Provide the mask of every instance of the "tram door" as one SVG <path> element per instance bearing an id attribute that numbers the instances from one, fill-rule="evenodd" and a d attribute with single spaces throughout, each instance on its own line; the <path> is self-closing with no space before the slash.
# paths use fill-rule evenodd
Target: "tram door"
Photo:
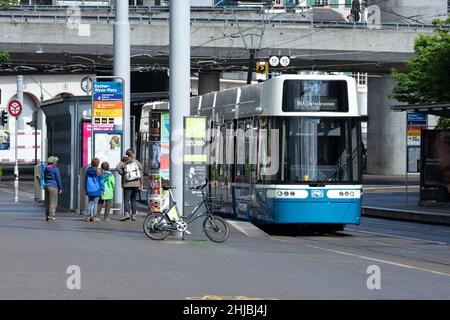
<path id="1" fill-rule="evenodd" d="M 254 119 L 249 119 L 239 120 L 237 124 L 236 137 L 236 143 L 235 148 L 236 152 L 235 159 L 235 182 L 233 190 L 234 200 L 234 213 L 237 218 L 248 220 L 252 220 L 253 204 L 253 198 L 254 184 L 256 181 L 256 150 L 257 144 L 256 142 L 257 132 L 254 125 Z"/>

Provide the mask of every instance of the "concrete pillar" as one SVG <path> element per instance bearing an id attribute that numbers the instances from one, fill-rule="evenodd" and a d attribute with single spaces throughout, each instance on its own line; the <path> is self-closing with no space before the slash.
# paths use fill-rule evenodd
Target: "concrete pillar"
<path id="1" fill-rule="evenodd" d="M 206 72 L 199 72 L 198 93 L 200 95 L 206 94 L 209 93 L 216 91 L 220 91 L 220 77 L 221 73 L 218 71 L 208 71 Z"/>
<path id="2" fill-rule="evenodd" d="M 404 175 L 406 167 L 406 113 L 402 112 L 393 112 L 390 106 L 402 104 L 388 97 L 391 93 L 395 83 L 392 75 L 381 75 L 383 76 L 369 77 L 368 82 L 368 115 L 367 144 L 367 173 L 372 174 L 395 175 Z"/>

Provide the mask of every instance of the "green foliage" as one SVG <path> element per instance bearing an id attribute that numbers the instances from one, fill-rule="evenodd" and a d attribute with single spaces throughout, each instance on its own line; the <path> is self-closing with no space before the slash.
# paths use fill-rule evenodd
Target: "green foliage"
<path id="1" fill-rule="evenodd" d="M 0 0 L 0 9 L 7 10 L 8 10 L 10 6 L 14 5 L 18 5 L 19 4 L 19 0 Z"/>
<path id="2" fill-rule="evenodd" d="M 450 34 L 448 28 L 443 26 L 450 24 L 450 16 L 445 20 L 434 20 L 436 28 L 433 35 L 419 35 L 415 42 L 415 48 L 416 56 L 408 61 L 406 63 L 409 70 L 406 74 L 395 70 L 392 71 L 394 77 L 397 81 L 391 96 L 401 102 L 412 104 L 446 102 L 450 102 Z"/>
<path id="3" fill-rule="evenodd" d="M 0 50 L 0 66 L 4 64 L 9 58 L 10 56 L 8 52 L 1 52 Z"/>
<path id="4" fill-rule="evenodd" d="M 436 129 L 441 130 L 450 130 L 450 118 L 448 118 L 440 117 L 438 123 L 436 127 Z"/>

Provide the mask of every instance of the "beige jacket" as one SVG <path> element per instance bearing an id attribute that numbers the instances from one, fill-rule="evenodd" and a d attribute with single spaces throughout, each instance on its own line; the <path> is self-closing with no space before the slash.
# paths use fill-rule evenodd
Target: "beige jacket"
<path id="1" fill-rule="evenodd" d="M 142 189 L 143 187 L 143 179 L 144 175 L 143 168 L 142 164 L 137 160 L 135 158 L 131 158 L 127 163 L 121 161 L 116 167 L 117 171 L 121 175 L 122 179 L 122 186 L 123 188 L 127 188 L 136 187 Z M 131 162 L 135 162 L 137 165 L 139 169 L 141 174 L 141 178 L 136 180 L 130 181 L 126 181 L 126 164 Z"/>

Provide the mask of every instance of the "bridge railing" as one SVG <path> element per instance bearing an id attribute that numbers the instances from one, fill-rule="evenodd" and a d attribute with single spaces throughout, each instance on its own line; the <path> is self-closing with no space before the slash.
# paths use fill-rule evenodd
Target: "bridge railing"
<path id="1" fill-rule="evenodd" d="M 226 24 L 233 24 L 237 23 L 241 25 L 247 24 L 250 25 L 261 25 L 263 24 L 275 26 L 300 26 L 318 28 L 357 29 L 366 29 L 374 27 L 362 22 L 325 21 L 300 20 L 290 19 L 250 19 L 240 18 L 200 17 L 191 16 L 191 23 Z M 0 19 L 4 21 L 8 19 L 15 22 L 29 22 L 29 20 L 38 20 L 67 21 L 74 18 L 64 13 L 56 14 L 50 14 L 35 12 L 19 12 L 15 13 L 10 11 L 0 12 Z M 430 32 L 437 27 L 432 24 L 417 24 L 395 23 L 383 23 L 376 26 L 380 29 L 389 30 L 406 30 L 424 32 Z M 148 24 L 162 22 L 164 23 L 169 21 L 169 16 L 154 16 L 130 15 L 130 22 L 137 23 L 144 23 Z M 82 14 L 79 18 L 83 21 L 104 22 L 109 23 L 114 21 L 114 15 L 104 15 L 94 14 L 88 15 Z M 450 25 L 442 25 L 438 27 L 445 30 L 450 30 Z"/>

